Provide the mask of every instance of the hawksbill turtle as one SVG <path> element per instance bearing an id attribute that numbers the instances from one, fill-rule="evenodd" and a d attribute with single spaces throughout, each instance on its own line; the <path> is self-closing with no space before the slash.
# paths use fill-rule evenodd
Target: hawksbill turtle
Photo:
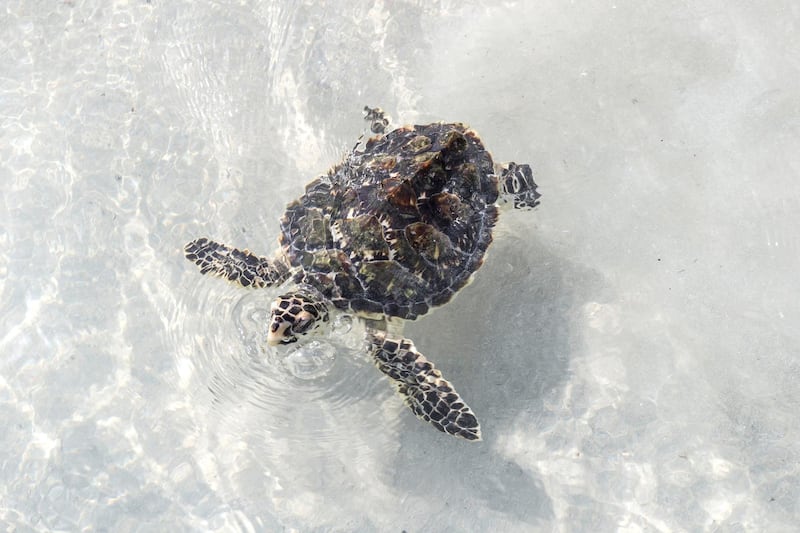
<path id="1" fill-rule="evenodd" d="M 467 284 L 482 263 L 498 216 L 498 203 L 528 210 L 538 204 L 539 194 L 529 165 L 509 163 L 496 166 L 476 132 L 461 123 L 436 123 L 388 129 L 388 120 L 381 110 L 368 108 L 364 111 L 374 137 L 359 141 L 343 161 L 305 186 L 305 193 L 288 205 L 280 223 L 279 250 L 273 257 L 264 257 L 201 237 L 185 245 L 185 256 L 207 274 L 223 277 L 244 287 L 258 288 L 290 285 L 271 305 L 267 340 L 270 345 L 291 344 L 320 331 L 336 312 L 354 315 L 366 321 L 366 343 L 377 367 L 392 379 L 414 414 L 446 433 L 470 440 L 481 439 L 479 422 L 472 410 L 433 364 L 400 331 L 402 320 L 412 320 L 451 300 L 455 293 Z"/>

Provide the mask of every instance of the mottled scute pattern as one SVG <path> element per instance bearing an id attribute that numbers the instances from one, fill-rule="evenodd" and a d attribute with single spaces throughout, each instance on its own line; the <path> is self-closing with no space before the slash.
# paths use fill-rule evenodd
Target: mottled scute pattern
<path id="1" fill-rule="evenodd" d="M 370 336 L 372 354 L 376 364 L 380 370 L 396 381 L 398 390 L 405 398 L 405 402 L 418 417 L 430 423 L 440 431 L 470 440 L 481 440 L 480 427 L 474 414 L 451 385 L 425 356 L 418 352 L 413 343 L 407 339 L 393 339 L 380 332 Z"/>
<path id="2" fill-rule="evenodd" d="M 336 307 L 366 313 L 413 319 L 427 312 L 430 307 L 447 303 L 481 265 L 497 216 L 495 204 L 500 190 L 491 157 L 475 133 L 461 124 L 436 124 L 401 128 L 369 141 L 351 154 L 328 174 L 311 182 L 302 196 L 288 206 L 281 223 L 281 244 L 292 267 L 301 267 L 295 277 L 296 282 L 312 285 L 332 301 Z"/>
<path id="3" fill-rule="evenodd" d="M 218 276 L 246 287 L 261 288 L 270 286 L 281 281 L 287 277 L 288 271 L 284 265 L 264 257 L 257 256 L 246 250 L 238 250 L 205 238 L 199 238 L 187 244 L 184 249 L 185 256 L 199 267 L 202 274 Z"/>

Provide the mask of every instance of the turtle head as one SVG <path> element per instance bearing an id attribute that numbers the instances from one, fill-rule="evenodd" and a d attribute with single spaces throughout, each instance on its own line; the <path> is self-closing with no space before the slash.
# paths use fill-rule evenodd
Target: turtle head
<path id="1" fill-rule="evenodd" d="M 329 321 L 328 309 L 324 299 L 317 291 L 310 287 L 304 287 L 280 296 L 272 303 L 267 341 L 269 345 L 289 344 L 297 341 L 301 337 L 309 334 L 316 330 L 324 323 Z"/>

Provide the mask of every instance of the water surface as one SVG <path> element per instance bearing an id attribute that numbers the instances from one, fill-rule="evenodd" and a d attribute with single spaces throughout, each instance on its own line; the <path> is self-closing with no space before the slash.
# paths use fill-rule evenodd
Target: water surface
<path id="1" fill-rule="evenodd" d="M 0 523 L 10 530 L 351 531 L 790 531 L 799 520 L 800 305 L 798 299 L 800 128 L 798 9 L 792 2 L 491 2 L 283 2 L 33 1 L 7 1 L 0 10 L 0 415 Z M 414 418 L 351 338 L 343 338 L 322 371 L 305 374 L 263 346 L 263 319 L 275 291 L 246 291 L 200 275 L 182 257 L 182 244 L 202 234 L 264 254 L 274 250 L 282 207 L 311 179 L 341 158 L 362 131 L 360 111 L 365 104 L 383 106 L 398 123 L 462 120 L 477 129 L 497 159 L 532 163 L 544 195 L 538 211 L 504 213 L 485 266 L 453 303 L 405 328 L 420 349 L 444 371 L 482 420 L 484 441 L 471 444 L 442 435 Z"/>

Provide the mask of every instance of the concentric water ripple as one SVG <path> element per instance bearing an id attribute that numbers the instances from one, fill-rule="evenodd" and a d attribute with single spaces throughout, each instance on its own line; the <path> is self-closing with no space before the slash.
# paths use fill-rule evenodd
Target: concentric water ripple
<path id="1" fill-rule="evenodd" d="M 266 345 L 266 325 L 271 301 L 282 289 L 246 290 L 221 280 L 202 276 L 189 262 L 185 262 L 186 293 L 181 295 L 179 305 L 184 323 L 177 326 L 176 342 L 185 344 L 178 357 L 190 361 L 191 377 L 186 388 L 187 400 L 193 407 L 198 433 L 197 461 L 205 478 L 221 492 L 240 498 L 256 480 L 275 498 L 281 498 L 276 479 L 299 478 L 313 484 L 319 483 L 319 466 L 348 456 L 348 469 L 380 464 L 381 458 L 394 452 L 399 427 L 405 416 L 412 417 L 388 381 L 372 364 L 364 353 L 363 328 L 358 323 L 338 322 L 327 333 L 315 339 L 316 349 L 309 350 L 308 344 L 273 348 Z M 292 360 L 299 360 L 305 369 L 293 369 Z M 251 503 L 257 509 L 262 497 L 253 496 Z"/>
<path id="2" fill-rule="evenodd" d="M 198 381 L 205 382 L 213 397 L 214 409 L 223 416 L 227 405 L 247 403 L 256 409 L 248 415 L 265 419 L 264 430 L 291 428 L 292 436 L 300 439 L 312 437 L 321 440 L 347 440 L 353 432 L 375 430 L 364 426 L 365 422 L 357 422 L 348 427 L 339 421 L 352 417 L 363 420 L 370 418 L 370 403 L 376 393 L 372 384 L 382 380 L 382 376 L 370 363 L 364 353 L 363 327 L 355 327 L 348 331 L 348 326 L 333 327 L 327 332 L 308 342 L 270 348 L 266 343 L 266 327 L 271 297 L 278 293 L 274 290 L 254 291 L 236 290 L 237 295 L 228 287 L 208 287 L 207 280 L 198 280 L 197 289 L 192 296 L 199 302 L 199 322 L 186 328 L 201 327 L 205 332 L 193 358 Z M 297 425 L 294 415 L 313 417 L 310 426 Z M 386 391 L 391 390 L 388 381 L 384 379 Z"/>

